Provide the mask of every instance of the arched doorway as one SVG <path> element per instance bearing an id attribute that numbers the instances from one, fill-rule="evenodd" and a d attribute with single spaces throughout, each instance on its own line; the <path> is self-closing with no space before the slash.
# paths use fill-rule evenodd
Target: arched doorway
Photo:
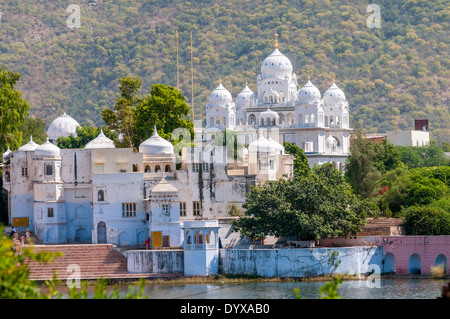
<path id="1" fill-rule="evenodd" d="M 387 253 L 384 258 L 383 271 L 383 273 L 394 273 L 395 271 L 395 256 L 391 253 Z"/>
<path id="2" fill-rule="evenodd" d="M 88 241 L 88 237 L 87 230 L 84 228 L 78 228 L 75 235 L 75 241 L 81 243 L 86 242 Z"/>
<path id="3" fill-rule="evenodd" d="M 447 259 L 445 255 L 443 254 L 439 254 L 436 259 L 435 266 L 443 265 L 444 269 L 444 273 L 447 273 Z"/>
<path id="4" fill-rule="evenodd" d="M 107 243 L 106 230 L 106 226 L 105 222 L 101 221 L 103 222 L 98 223 L 97 230 L 97 241 L 99 244 L 106 243 Z"/>
<path id="5" fill-rule="evenodd" d="M 409 273 L 412 274 L 421 274 L 421 257 L 417 254 L 412 254 L 409 260 Z"/>

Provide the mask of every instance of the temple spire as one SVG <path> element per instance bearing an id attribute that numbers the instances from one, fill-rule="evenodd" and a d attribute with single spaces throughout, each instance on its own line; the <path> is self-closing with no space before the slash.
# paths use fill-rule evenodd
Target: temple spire
<path id="1" fill-rule="evenodd" d="M 278 48 L 278 43 L 277 39 L 278 35 L 275 31 L 274 38 L 275 36 L 274 47 L 277 48 Z"/>

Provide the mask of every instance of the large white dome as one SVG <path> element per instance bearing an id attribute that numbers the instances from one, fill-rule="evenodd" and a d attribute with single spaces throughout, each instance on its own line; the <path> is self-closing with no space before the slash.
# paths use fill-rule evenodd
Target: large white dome
<path id="1" fill-rule="evenodd" d="M 101 130 L 100 134 L 94 139 L 85 145 L 84 149 L 105 148 L 115 148 L 114 142 L 110 139 L 104 135 L 103 131 Z"/>
<path id="2" fill-rule="evenodd" d="M 219 106 L 224 107 L 228 104 L 232 104 L 232 97 L 230 92 L 220 83 L 218 87 L 214 90 L 211 93 L 209 99 L 209 104 L 212 106 Z"/>
<path id="3" fill-rule="evenodd" d="M 320 101 L 321 97 L 321 94 L 319 90 L 316 86 L 315 87 L 309 79 L 306 84 L 298 91 L 298 95 L 297 98 L 299 102 L 304 103 L 308 103 L 316 101 Z"/>
<path id="4" fill-rule="evenodd" d="M 67 137 L 71 134 L 76 135 L 76 129 L 81 125 L 77 121 L 65 113 L 64 114 L 55 119 L 50 125 L 47 131 L 47 135 L 50 140 L 55 140 L 59 137 Z"/>
<path id="5" fill-rule="evenodd" d="M 174 154 L 174 149 L 172 144 L 168 141 L 160 137 L 158 134 L 155 126 L 153 135 L 148 139 L 142 143 L 141 143 L 139 147 L 139 151 L 140 153 L 149 154 Z"/>
<path id="6" fill-rule="evenodd" d="M 263 62 L 261 68 L 262 79 L 273 77 L 283 77 L 286 75 L 291 76 L 293 71 L 292 62 L 276 48 Z"/>

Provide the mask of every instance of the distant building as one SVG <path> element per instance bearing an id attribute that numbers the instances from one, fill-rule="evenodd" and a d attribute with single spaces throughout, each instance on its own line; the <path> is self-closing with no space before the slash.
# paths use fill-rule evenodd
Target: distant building
<path id="1" fill-rule="evenodd" d="M 387 132 L 387 137 L 388 141 L 395 145 L 404 146 L 412 146 L 421 147 L 426 146 L 430 144 L 430 137 L 428 123 L 428 119 L 422 119 L 420 120 L 415 120 L 415 130 L 401 131 L 391 131 Z"/>

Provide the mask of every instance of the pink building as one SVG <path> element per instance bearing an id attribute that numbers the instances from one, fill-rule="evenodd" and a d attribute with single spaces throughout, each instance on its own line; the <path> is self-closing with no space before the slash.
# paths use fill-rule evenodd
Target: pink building
<path id="1" fill-rule="evenodd" d="M 447 265 L 450 257 L 450 236 L 387 236 L 382 238 L 382 244 L 384 252 L 382 271 L 384 273 L 394 272 L 398 274 L 430 274 L 430 267 L 444 264 L 446 273 L 448 269 Z"/>

